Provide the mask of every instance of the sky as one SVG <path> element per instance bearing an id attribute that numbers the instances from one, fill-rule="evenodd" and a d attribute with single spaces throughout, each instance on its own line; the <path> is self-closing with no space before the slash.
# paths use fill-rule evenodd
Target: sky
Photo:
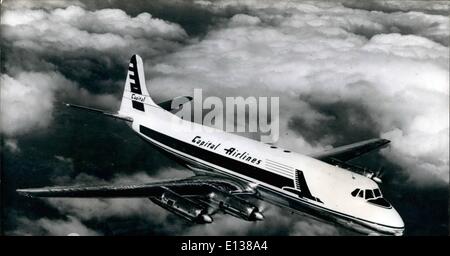
<path id="1" fill-rule="evenodd" d="M 276 145 L 295 151 L 308 154 L 374 137 L 391 139 L 390 147 L 355 160 L 357 164 L 386 171 L 381 188 L 405 220 L 408 235 L 448 235 L 449 189 L 449 33 L 448 2 L 442 1 L 186 1 L 6 1 L 1 7 L 1 126 L 3 233 L 11 235 L 65 235 L 72 233 L 91 235 L 141 234 L 150 235 L 354 235 L 349 230 L 303 216 L 293 215 L 275 206 L 263 205 L 266 222 L 251 223 L 228 216 L 215 216 L 213 224 L 199 226 L 188 223 L 156 206 L 147 199 L 24 199 L 14 192 L 16 188 L 56 185 L 143 183 L 165 178 L 188 177 L 190 173 L 139 139 L 122 122 L 64 108 L 63 101 L 116 111 L 119 106 L 129 58 L 136 53 L 144 59 L 146 82 L 151 96 L 158 102 L 182 95 L 192 95 L 194 88 L 201 88 L 205 96 L 275 96 L 280 98 L 280 139 Z"/>

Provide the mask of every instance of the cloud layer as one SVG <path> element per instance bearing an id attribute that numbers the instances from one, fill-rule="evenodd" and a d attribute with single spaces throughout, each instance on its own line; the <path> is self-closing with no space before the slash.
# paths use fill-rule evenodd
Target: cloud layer
<path id="1" fill-rule="evenodd" d="M 268 1 L 189 1 L 177 6 L 178 12 L 159 18 L 142 10 L 156 9 L 153 2 L 133 3 L 133 7 L 114 1 L 109 2 L 124 8 L 96 9 L 97 2 L 16 1 L 10 3 L 2 13 L 2 67 L 5 72 L 1 75 L 1 133 L 6 136 L 5 153 L 10 159 L 24 161 L 20 166 L 6 161 L 6 166 L 18 167 L 7 170 L 9 178 L 22 169 L 22 176 L 12 180 L 11 194 L 17 184 L 33 186 L 37 183 L 63 185 L 93 183 L 143 183 L 157 179 L 179 177 L 190 173 L 174 170 L 154 151 L 132 139 L 117 124 L 106 126 L 94 118 L 70 125 L 64 113 L 55 117 L 56 105 L 63 100 L 116 110 L 122 90 L 128 59 L 134 53 L 140 54 L 144 59 L 149 90 L 156 99 L 162 100 L 181 95 L 191 95 L 194 88 L 202 88 L 205 96 L 280 96 L 280 145 L 300 152 L 310 153 L 372 137 L 384 137 L 392 140 L 391 147 L 381 152 L 381 159 L 394 167 L 392 184 L 414 187 L 409 191 L 395 191 L 392 195 L 404 202 L 408 225 L 416 218 L 429 221 L 435 215 L 426 215 L 426 208 L 434 209 L 434 205 L 417 210 L 411 202 L 416 200 L 410 193 L 423 194 L 422 205 L 427 205 L 434 194 L 421 193 L 421 188 L 427 191 L 448 185 L 449 126 L 448 55 L 449 33 L 448 4 L 439 2 L 404 2 L 378 1 L 364 2 L 347 0 L 342 2 L 301 1 L 275 2 Z M 57 199 L 26 201 L 12 196 L 12 209 L 8 209 L 9 234 L 26 235 L 63 235 L 74 233 L 85 235 L 120 234 L 121 224 L 128 228 L 140 225 L 146 234 L 219 235 L 331 235 L 346 234 L 340 228 L 303 217 L 294 216 L 276 207 L 270 207 L 264 212 L 268 221 L 256 224 L 238 220 L 229 216 L 216 216 L 214 224 L 203 226 L 191 225 L 154 205 L 146 199 Z M 193 29 L 168 21 L 176 19 L 191 24 L 200 24 L 204 31 L 191 38 L 186 32 Z M 52 126 L 57 133 L 43 138 L 26 137 Z M 29 212 L 29 204 L 38 206 L 39 211 Z M 177 1 L 163 3 L 169 9 Z M 190 17 L 192 9 L 200 17 Z M 103 229 L 99 223 L 112 225 Z M 34 149 L 45 143 L 46 148 Z M 86 135 L 86 123 L 91 124 Z"/>
<path id="2" fill-rule="evenodd" d="M 186 35 L 183 29 L 178 25 L 169 23 L 159 19 L 155 19 L 148 13 L 143 13 L 135 17 L 128 16 L 124 11 L 116 9 L 105 9 L 97 11 L 89 11 L 77 6 L 70 6 L 63 9 L 58 8 L 50 11 L 40 10 L 17 10 L 5 11 L 2 18 L 2 22 L 5 27 L 4 35 L 13 42 L 13 47 L 31 49 L 37 51 L 44 51 L 55 46 L 60 51 L 73 51 L 83 49 L 102 51 L 109 51 L 116 49 L 132 48 L 137 51 L 144 46 L 152 48 L 162 47 L 160 43 L 169 43 L 164 40 L 183 39 Z M 142 41 L 150 38 L 154 40 L 147 41 L 148 45 L 143 45 Z"/>
<path id="3" fill-rule="evenodd" d="M 96 102 L 96 105 L 107 107 L 116 104 L 117 100 L 114 96 L 109 94 L 93 95 L 86 90 L 81 88 L 75 83 L 67 79 L 58 72 L 19 72 L 16 77 L 11 77 L 7 74 L 3 74 L 0 79 L 2 85 L 1 90 L 1 107 L 2 111 L 1 120 L 1 132 L 8 136 L 15 136 L 27 133 L 31 131 L 46 128 L 50 123 L 52 119 L 52 111 L 58 95 L 60 99 L 70 99 L 76 101 Z"/>
<path id="4" fill-rule="evenodd" d="M 131 55 L 137 52 L 149 58 L 160 55 L 177 47 L 187 36 L 179 25 L 154 18 L 148 13 L 142 13 L 133 18 L 123 11 L 116 9 L 104 9 L 96 11 L 90 11 L 78 6 L 72 6 L 47 10 L 36 8 L 23 8 L 28 5 L 14 5 L 2 13 L 2 45 L 6 58 L 4 65 L 6 73 L 1 76 L 2 92 L 2 132 L 10 136 L 19 135 L 34 129 L 44 128 L 50 124 L 54 102 L 61 99 L 57 94 L 68 97 L 75 101 L 111 108 L 117 107 L 119 102 L 113 93 L 120 93 L 118 81 L 110 78 L 118 75 L 111 71 L 111 76 L 107 70 L 121 65 L 121 73 L 125 74 L 125 63 Z M 99 76 L 99 70 L 105 74 Z"/>
<path id="5" fill-rule="evenodd" d="M 46 218 L 42 218 L 38 220 L 30 220 L 26 218 L 20 218 L 17 220 L 19 228 L 10 235 L 15 235 L 24 236 L 28 235 L 53 236 L 64 236 L 71 235 L 90 236 L 101 235 L 95 231 L 88 228 L 84 225 L 77 219 L 71 216 L 67 216 L 67 220 L 53 220 Z"/>

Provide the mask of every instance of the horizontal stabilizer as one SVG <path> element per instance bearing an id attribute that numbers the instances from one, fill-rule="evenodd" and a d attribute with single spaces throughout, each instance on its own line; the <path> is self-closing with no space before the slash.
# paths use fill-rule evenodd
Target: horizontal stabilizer
<path id="1" fill-rule="evenodd" d="M 108 112 L 102 110 L 84 106 L 73 104 L 65 103 L 65 104 L 67 107 L 71 107 L 76 109 L 83 110 L 87 111 L 101 114 L 114 118 L 122 120 L 129 122 L 133 122 L 133 119 L 130 117 L 112 113 Z"/>
<path id="2" fill-rule="evenodd" d="M 158 106 L 159 106 L 167 111 L 177 111 L 181 109 L 182 105 L 193 100 L 193 98 L 189 96 L 179 96 L 169 100 L 165 101 L 158 104 Z"/>

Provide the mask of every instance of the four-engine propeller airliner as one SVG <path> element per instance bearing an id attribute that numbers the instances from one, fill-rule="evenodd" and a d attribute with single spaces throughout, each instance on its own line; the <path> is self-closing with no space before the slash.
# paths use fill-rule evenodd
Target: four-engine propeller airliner
<path id="1" fill-rule="evenodd" d="M 402 235 L 405 229 L 403 220 L 395 209 L 384 197 L 378 185 L 382 181 L 376 172 L 368 172 L 363 168 L 352 165 L 348 161 L 368 152 L 386 146 L 390 141 L 383 139 L 372 139 L 332 149 L 319 154 L 311 155 L 299 154 L 260 142 L 182 119 L 173 114 L 173 108 L 169 101 L 157 104 L 151 98 L 146 87 L 142 59 L 137 55 L 133 55 L 130 61 L 119 113 L 110 113 L 95 109 L 76 105 L 66 104 L 69 106 L 99 113 L 125 121 L 138 135 L 158 149 L 174 157 L 196 174 L 189 178 L 168 180 L 145 184 L 93 186 L 31 188 L 16 190 L 21 194 L 28 196 L 47 197 L 107 198 L 140 197 L 148 198 L 156 204 L 190 221 L 198 223 L 213 223 L 213 215 L 219 212 L 231 215 L 249 221 L 262 221 L 264 217 L 260 209 L 250 201 L 261 200 L 286 208 L 291 211 L 309 215 L 324 221 L 336 223 L 365 234 Z"/>

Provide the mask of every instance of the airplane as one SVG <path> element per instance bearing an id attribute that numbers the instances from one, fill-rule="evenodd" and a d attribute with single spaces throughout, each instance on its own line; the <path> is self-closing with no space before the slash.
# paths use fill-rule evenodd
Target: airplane
<path id="1" fill-rule="evenodd" d="M 142 58 L 133 54 L 129 63 L 127 77 L 119 111 L 114 113 L 88 107 L 71 104 L 67 106 L 102 114 L 117 119 L 125 121 L 139 137 L 193 171 L 193 175 L 187 178 L 164 180 L 150 183 L 127 185 L 76 186 L 17 189 L 18 194 L 31 197 L 98 198 L 148 198 L 157 205 L 193 223 L 204 224 L 213 222 L 213 215 L 219 213 L 228 214 L 247 221 L 262 221 L 264 217 L 262 210 L 251 201 L 265 202 L 288 209 L 293 212 L 310 216 L 321 221 L 334 223 L 366 235 L 403 235 L 405 228 L 404 222 L 398 212 L 384 197 L 378 185 L 381 181 L 381 174 L 348 163 L 348 161 L 374 150 L 388 145 L 389 140 L 379 138 L 371 139 L 336 148 L 312 155 L 304 155 L 224 131 L 185 120 L 173 114 L 181 105 L 171 104 L 177 98 L 158 104 L 153 101 L 147 89 Z M 189 102 L 192 97 L 186 97 Z"/>

